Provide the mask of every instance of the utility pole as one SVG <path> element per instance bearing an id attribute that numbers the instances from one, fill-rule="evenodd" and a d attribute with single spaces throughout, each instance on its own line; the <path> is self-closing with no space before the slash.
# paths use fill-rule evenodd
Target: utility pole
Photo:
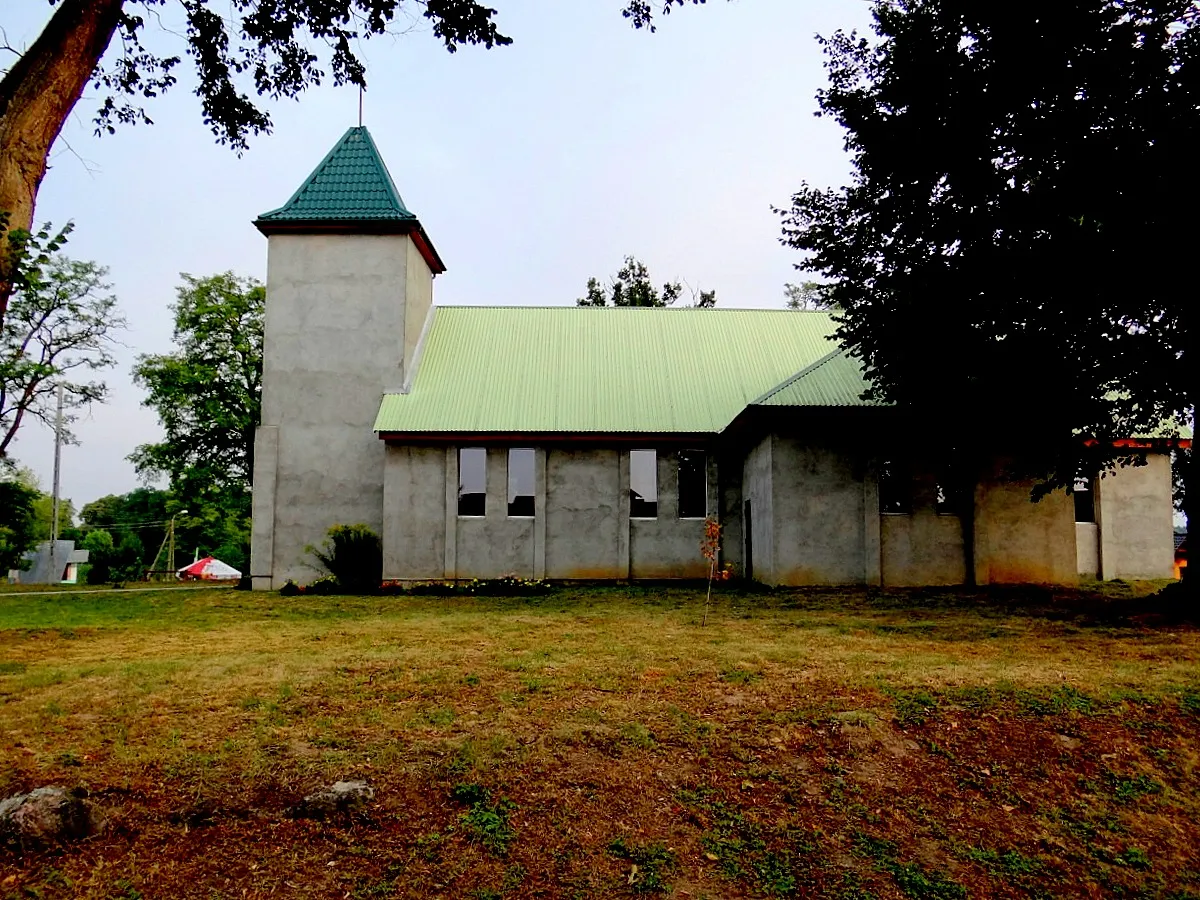
<path id="1" fill-rule="evenodd" d="M 57 565 L 57 544 L 59 536 L 60 490 L 61 452 L 63 429 L 64 386 L 60 383 L 57 388 L 57 407 L 55 433 L 55 446 L 52 503 L 52 517 L 49 556 L 49 572 L 50 584 L 61 581 L 61 570 Z"/>
<path id="2" fill-rule="evenodd" d="M 175 517 L 173 514 L 170 524 L 169 539 L 168 562 L 167 568 L 169 572 L 173 574 L 176 572 L 175 563 Z"/>

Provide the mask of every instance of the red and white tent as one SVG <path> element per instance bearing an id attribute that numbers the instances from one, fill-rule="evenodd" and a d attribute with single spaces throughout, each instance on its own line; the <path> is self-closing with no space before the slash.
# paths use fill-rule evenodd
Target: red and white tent
<path id="1" fill-rule="evenodd" d="M 180 579 L 189 580 L 232 580 L 241 578 L 241 572 L 214 557 L 208 556 L 178 570 L 177 575 Z"/>

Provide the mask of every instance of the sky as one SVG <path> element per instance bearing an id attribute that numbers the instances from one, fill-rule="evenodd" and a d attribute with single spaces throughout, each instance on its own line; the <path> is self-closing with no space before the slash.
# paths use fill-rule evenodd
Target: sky
<path id="1" fill-rule="evenodd" d="M 715 0 L 659 18 L 657 33 L 634 31 L 619 13 L 625 0 L 495 0 L 501 30 L 515 40 L 508 48 L 446 50 L 422 23 L 402 36 L 371 40 L 361 47 L 368 69 L 365 120 L 408 208 L 418 215 L 449 270 L 435 281 L 435 303 L 572 305 L 591 277 L 609 278 L 629 253 L 647 262 L 655 282 L 679 279 L 694 289 L 716 289 L 720 307 L 781 307 L 784 283 L 804 277 L 792 269 L 798 255 L 779 244 L 780 225 L 772 206 L 785 206 L 802 183 L 839 187 L 848 179 L 849 163 L 836 122 L 816 117 L 816 93 L 826 82 L 816 35 L 868 26 L 868 6 L 860 0 Z M 322 86 L 294 100 L 269 105 L 274 132 L 255 138 L 242 157 L 214 143 L 187 78 L 146 108 L 154 123 L 96 138 L 91 121 L 98 97 L 86 92 L 56 147 L 38 198 L 37 222 L 76 223 L 66 253 L 104 265 L 130 327 L 119 335 L 118 366 L 106 374 L 111 399 L 88 410 L 74 429 L 81 443 L 62 450 L 62 494 L 79 506 L 140 485 L 128 456 L 138 445 L 161 439 L 161 429 L 129 375 L 137 355 L 171 352 L 173 303 L 181 272 L 202 276 L 225 271 L 266 278 L 266 240 L 250 224 L 257 215 L 283 204 L 359 114 L 357 89 Z M 12 47 L 29 46 L 52 12 L 44 0 L 6 2 L 0 22 Z M 12 454 L 51 488 L 54 435 L 37 423 L 23 428 Z M 161 13 L 168 32 L 151 30 L 151 46 L 171 52 L 183 15 L 169 1 Z"/>

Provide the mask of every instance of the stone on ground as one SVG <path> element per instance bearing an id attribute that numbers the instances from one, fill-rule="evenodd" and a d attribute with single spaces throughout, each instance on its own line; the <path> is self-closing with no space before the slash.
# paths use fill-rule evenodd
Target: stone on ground
<path id="1" fill-rule="evenodd" d="M 47 786 L 0 800 L 0 846 L 10 846 L 19 849 L 41 847 L 73 841 L 87 836 L 96 830 L 97 819 L 91 806 L 78 796 L 60 787 Z"/>
<path id="2" fill-rule="evenodd" d="M 375 791 L 366 780 L 337 781 L 331 786 L 308 795 L 290 811 L 297 818 L 323 819 L 336 814 L 344 814 L 358 811 L 374 798 Z"/>

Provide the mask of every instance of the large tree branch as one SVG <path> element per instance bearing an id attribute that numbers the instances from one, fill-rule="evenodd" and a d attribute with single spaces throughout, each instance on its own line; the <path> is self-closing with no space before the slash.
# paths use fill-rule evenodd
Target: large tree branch
<path id="1" fill-rule="evenodd" d="M 0 212 L 8 217 L 0 226 L 0 314 L 2 326 L 12 290 L 12 262 L 7 232 L 14 229 L 31 230 L 38 187 L 45 174 L 49 151 L 109 44 L 120 17 L 123 0 L 62 0 L 47 26 L 34 43 L 0 80 Z"/>

